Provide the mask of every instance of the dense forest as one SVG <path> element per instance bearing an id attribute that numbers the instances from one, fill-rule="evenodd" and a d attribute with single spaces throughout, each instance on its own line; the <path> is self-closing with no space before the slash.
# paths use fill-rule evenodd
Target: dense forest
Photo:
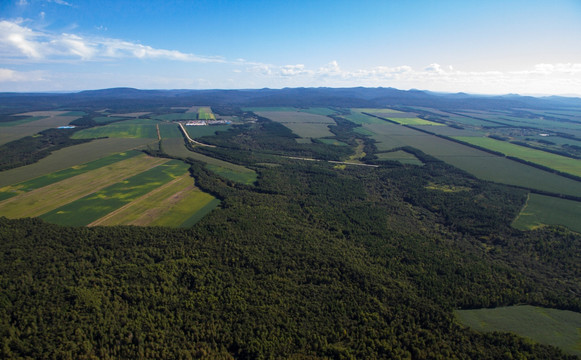
<path id="1" fill-rule="evenodd" d="M 456 308 L 474 308 L 518 304 L 529 304 L 581 311 L 581 236 L 561 228 L 550 227 L 524 233 L 509 226 L 525 201 L 526 191 L 482 181 L 414 149 L 410 149 L 425 165 L 415 166 L 373 159 L 374 142 L 352 130 L 356 125 L 340 120 L 331 130 L 343 143 L 364 143 L 367 159 L 380 167 L 336 166 L 332 163 L 295 160 L 286 156 L 302 156 L 331 161 L 349 155 L 351 148 L 316 143 L 297 144 L 293 133 L 263 117 L 257 121 L 201 140 L 219 147 L 193 149 L 208 155 L 252 168 L 260 175 L 255 185 L 244 185 L 222 178 L 192 159 L 187 159 L 196 186 L 220 199 L 222 205 L 191 229 L 120 227 L 73 228 L 47 224 L 38 219 L 0 220 L 0 357 L 9 358 L 115 359 L 122 358 L 180 359 L 209 358 L 267 359 L 271 358 L 324 359 L 412 358 L 417 359 L 546 359 L 573 358 L 553 347 L 542 345 L 505 333 L 480 334 L 458 324 L 451 311 Z"/>

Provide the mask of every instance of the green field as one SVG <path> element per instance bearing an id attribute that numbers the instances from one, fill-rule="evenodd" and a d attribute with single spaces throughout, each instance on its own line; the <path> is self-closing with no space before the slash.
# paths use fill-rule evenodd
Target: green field
<path id="1" fill-rule="evenodd" d="M 492 150 L 500 152 L 508 156 L 512 156 L 521 159 L 563 172 L 575 175 L 581 177 L 581 160 L 574 159 L 518 145 L 486 137 L 454 137 L 457 139 L 472 144 Z"/>
<path id="2" fill-rule="evenodd" d="M 197 113 L 173 113 L 169 114 L 157 115 L 153 117 L 155 119 L 165 121 L 172 121 L 193 120 L 197 120 Z"/>
<path id="3" fill-rule="evenodd" d="M 302 138 L 310 138 L 331 137 L 335 135 L 329 131 L 328 125 L 335 124 L 334 120 L 326 116 L 299 111 L 266 111 L 254 112 L 258 115 L 282 124 L 293 131 L 294 133 Z"/>
<path id="4" fill-rule="evenodd" d="M 315 138 L 330 137 L 335 136 L 329 129 L 327 124 L 321 123 L 283 123 L 283 125 L 290 129 L 294 133 L 302 138 Z"/>
<path id="5" fill-rule="evenodd" d="M 365 124 L 381 124 L 385 123 L 385 120 L 379 119 L 375 117 L 369 116 L 355 110 L 356 109 L 351 109 L 351 114 L 347 115 L 343 115 L 342 117 L 356 124 L 362 125 Z"/>
<path id="6" fill-rule="evenodd" d="M 401 117 L 385 117 L 388 119 L 403 125 L 421 125 L 442 126 L 446 126 L 443 124 L 425 120 L 415 117 L 411 118 Z"/>
<path id="7" fill-rule="evenodd" d="M 109 116 L 98 116 L 100 117 L 95 117 L 91 119 L 99 124 L 104 124 L 117 121 L 126 120 L 128 118 Z"/>
<path id="8" fill-rule="evenodd" d="M 380 153 L 376 154 L 379 160 L 386 160 L 397 161 L 404 164 L 417 165 L 423 165 L 423 163 L 416 157 L 412 154 L 408 153 L 404 151 L 392 151 L 394 152 Z"/>
<path id="9" fill-rule="evenodd" d="M 159 127 L 161 138 L 163 139 L 178 138 L 183 140 L 183 135 L 179 128 L 177 124 L 173 123 L 159 123 L 157 126 Z"/>
<path id="10" fill-rule="evenodd" d="M 215 135 L 218 131 L 227 131 L 232 125 L 211 125 L 209 126 L 186 126 L 184 127 L 188 133 L 190 137 L 194 139 L 199 138 L 206 136 L 211 136 Z"/>
<path id="11" fill-rule="evenodd" d="M 77 226 L 85 226 L 130 202 L 144 195 L 158 187 L 185 173 L 188 169 L 188 165 L 179 160 L 171 160 L 140 173 L 120 182 L 100 190 L 96 192 L 48 212 L 40 216 L 45 221 L 62 225 Z"/>
<path id="12" fill-rule="evenodd" d="M 128 151 L 132 149 L 136 149 L 145 148 L 148 144 L 157 145 L 157 141 L 152 142 L 152 139 L 144 139 L 136 138 L 132 139 L 114 138 L 100 139 L 85 143 L 61 149 L 54 152 L 49 156 L 40 160 L 36 163 L 29 165 L 0 172 L 0 187 L 11 185 L 75 166 L 87 163 L 116 153 Z"/>
<path id="13" fill-rule="evenodd" d="M 144 123 L 144 120 L 140 119 L 135 119 L 116 123 L 108 125 L 90 128 L 76 132 L 72 137 L 75 139 L 86 139 L 107 137 L 114 138 L 142 138 L 157 139 L 157 131 L 155 125 L 152 123 Z"/>
<path id="14" fill-rule="evenodd" d="M 322 138 L 317 140 L 325 144 L 339 146 L 349 146 L 349 145 L 343 142 L 339 141 L 335 139 L 330 139 Z"/>
<path id="15" fill-rule="evenodd" d="M 559 225 L 564 226 L 576 232 L 581 232 L 581 202 L 535 194 L 530 194 L 525 205 L 518 216 L 513 223 L 513 227 L 522 230 L 531 230 L 546 225 Z"/>
<path id="16" fill-rule="evenodd" d="M 412 129 L 404 126 L 384 122 L 380 124 L 363 124 L 364 129 L 373 133 L 372 138 L 376 140 L 377 151 L 385 151 L 404 146 L 411 146 L 450 164 L 468 172 L 481 179 L 512 185 L 522 186 L 554 193 L 559 193 L 576 196 L 581 196 L 581 182 L 570 179 L 520 163 L 457 143 Z"/>
<path id="17" fill-rule="evenodd" d="M 454 311 L 461 323 L 475 330 L 483 332 L 499 331 L 512 332 L 518 335 L 529 338 L 540 343 L 556 346 L 570 354 L 581 356 L 581 314 L 576 312 L 536 307 L 526 305 L 489 309 L 465 310 Z"/>
<path id="18" fill-rule="evenodd" d="M 301 112 L 304 112 L 312 114 L 321 115 L 326 116 L 336 114 L 337 112 L 331 109 L 327 108 L 309 108 L 307 109 L 300 109 Z"/>
<path id="19" fill-rule="evenodd" d="M 197 119 L 200 120 L 215 120 L 215 116 L 212 111 L 210 107 L 200 107 L 198 110 Z"/>
<path id="20" fill-rule="evenodd" d="M 216 165 L 208 164 L 206 167 L 213 172 L 221 176 L 230 180 L 238 182 L 249 185 L 253 184 L 257 179 L 257 175 L 254 171 L 250 170 L 242 172 L 240 171 L 235 171 L 230 168 L 225 167 Z"/>

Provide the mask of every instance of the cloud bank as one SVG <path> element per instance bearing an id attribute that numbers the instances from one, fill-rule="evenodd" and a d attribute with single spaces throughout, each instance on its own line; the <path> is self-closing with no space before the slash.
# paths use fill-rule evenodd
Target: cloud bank
<path id="1" fill-rule="evenodd" d="M 23 21 L 12 21 L 2 20 L 0 24 L 0 59 L 6 60 L 32 61 L 37 62 L 81 60 L 106 60 L 126 58 L 151 59 L 160 59 L 206 63 L 219 63 L 225 60 L 219 57 L 209 57 L 186 53 L 175 50 L 158 49 L 137 43 L 108 38 L 86 37 L 73 34 L 55 34 L 33 30 L 23 25 Z"/>

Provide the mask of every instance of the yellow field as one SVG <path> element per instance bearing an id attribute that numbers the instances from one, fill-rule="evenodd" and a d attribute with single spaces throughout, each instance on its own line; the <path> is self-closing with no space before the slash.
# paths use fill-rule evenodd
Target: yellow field
<path id="1" fill-rule="evenodd" d="M 0 202 L 0 216 L 5 216 L 9 218 L 18 218 L 39 216 L 99 190 L 168 161 L 168 159 L 155 158 L 143 155 L 115 163 L 111 165 L 88 172 L 26 193 L 21 194 Z"/>

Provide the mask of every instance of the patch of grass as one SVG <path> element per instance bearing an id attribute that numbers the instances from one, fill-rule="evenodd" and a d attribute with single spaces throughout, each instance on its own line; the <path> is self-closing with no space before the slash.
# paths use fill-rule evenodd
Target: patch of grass
<path id="1" fill-rule="evenodd" d="M 385 117 L 388 119 L 403 125 L 421 125 L 442 126 L 446 126 L 443 124 L 434 122 L 422 119 L 415 117 L 411 118 L 399 117 Z"/>
<path id="2" fill-rule="evenodd" d="M 71 111 L 67 112 L 60 115 L 67 116 L 72 116 L 81 117 L 87 115 L 87 113 L 83 111 Z"/>
<path id="3" fill-rule="evenodd" d="M 91 223 L 113 211 L 182 175 L 188 170 L 188 165 L 179 160 L 172 160 L 140 173 L 120 182 L 103 189 L 53 210 L 42 215 L 41 218 L 48 222 L 62 225 L 75 226 L 85 226 Z"/>
<path id="4" fill-rule="evenodd" d="M 330 139 L 322 138 L 317 140 L 321 141 L 320 142 L 331 145 L 340 146 L 349 146 L 349 145 L 343 142 L 339 141 L 335 139 Z"/>
<path id="5" fill-rule="evenodd" d="M 302 138 L 313 138 L 330 137 L 335 135 L 329 131 L 328 124 L 322 123 L 283 123 L 283 125 L 291 129 L 294 133 Z"/>
<path id="6" fill-rule="evenodd" d="M 100 116 L 92 118 L 92 120 L 100 124 L 103 124 L 118 121 L 125 120 L 128 118 L 109 116 Z"/>
<path id="7" fill-rule="evenodd" d="M 299 111 L 303 112 L 313 114 L 326 116 L 336 114 L 337 112 L 331 109 L 327 108 L 310 108 L 306 109 L 302 109 Z"/>
<path id="8" fill-rule="evenodd" d="M 299 111 L 295 109 L 294 111 L 266 111 L 254 112 L 258 115 L 286 125 L 288 123 L 294 123 L 317 124 L 335 124 L 334 120 L 329 117 L 321 115 Z"/>
<path id="9" fill-rule="evenodd" d="M 293 107 L 243 107 L 242 110 L 245 111 L 249 111 L 257 113 L 258 112 L 269 111 L 273 111 L 290 112 L 294 112 L 298 111 L 298 109 Z"/>
<path id="10" fill-rule="evenodd" d="M 199 138 L 206 136 L 214 136 L 217 132 L 222 131 L 227 131 L 232 125 L 212 125 L 210 126 L 184 126 L 190 137 L 194 139 Z"/>
<path id="11" fill-rule="evenodd" d="M 162 123 L 158 124 L 160 131 L 160 132 L 162 139 L 172 139 L 179 138 L 182 142 L 183 143 L 183 135 L 179 129 L 178 125 L 176 124 L 167 124 Z"/>
<path id="12" fill-rule="evenodd" d="M 578 220 L 581 219 L 581 202 L 535 194 L 529 194 L 527 202 L 511 226 L 521 230 L 531 230 L 546 225 L 562 225 L 574 231 L 581 233 L 581 222 Z"/>
<path id="13" fill-rule="evenodd" d="M 385 123 L 385 121 L 374 117 L 363 114 L 362 113 L 355 110 L 356 109 L 351 109 L 351 114 L 347 115 L 343 115 L 342 117 L 354 123 L 359 125 L 368 124 L 380 124 Z"/>
<path id="14" fill-rule="evenodd" d="M 155 119 L 165 121 L 172 121 L 193 120 L 197 120 L 198 113 L 172 113 L 170 114 L 157 115 L 153 117 Z"/>
<path id="15" fill-rule="evenodd" d="M 379 160 L 386 160 L 397 161 L 404 164 L 416 165 L 420 166 L 424 164 L 414 155 L 404 151 L 394 151 L 385 153 L 381 153 L 375 154 Z"/>
<path id="16" fill-rule="evenodd" d="M 574 159 L 563 156 L 510 143 L 511 142 L 502 141 L 486 137 L 455 137 L 456 139 L 492 150 L 500 152 L 508 156 L 512 156 L 520 159 L 541 165 L 553 169 L 581 177 L 581 160 Z"/>
<path id="17" fill-rule="evenodd" d="M 581 317 L 580 313 L 569 311 L 543 308 L 525 305 L 490 309 L 468 310 L 458 310 L 454 312 L 461 323 L 478 331 L 484 332 L 499 331 L 512 332 L 518 335 L 529 338 L 537 342 L 555 346 L 570 354 L 581 355 Z"/>
<path id="18" fill-rule="evenodd" d="M 186 228 L 191 227 L 197 223 L 220 204 L 220 200 L 215 198 L 209 202 L 198 210 L 191 216 L 178 227 L 182 227 Z"/>
<path id="19" fill-rule="evenodd" d="M 222 166 L 210 164 L 206 165 L 206 167 L 213 172 L 227 179 L 249 185 L 253 184 L 257 180 L 257 176 L 256 172 L 252 171 L 253 170 L 246 169 L 246 171 L 238 171 Z"/>

